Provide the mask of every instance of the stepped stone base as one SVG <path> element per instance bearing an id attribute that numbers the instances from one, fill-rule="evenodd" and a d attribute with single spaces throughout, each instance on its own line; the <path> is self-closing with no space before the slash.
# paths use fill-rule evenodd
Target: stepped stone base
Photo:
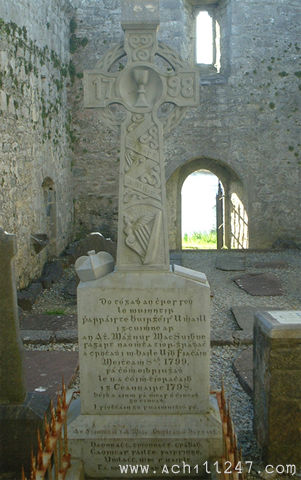
<path id="1" fill-rule="evenodd" d="M 133 471 L 121 472 L 121 468 L 130 465 L 149 466 L 148 471 L 140 472 L 142 477 L 175 476 L 175 469 L 180 472 L 182 476 L 195 476 L 202 473 L 204 461 L 216 460 L 222 456 L 221 420 L 215 396 L 212 396 L 209 411 L 203 414 L 179 415 L 104 415 L 100 416 L 90 415 L 80 415 L 70 424 L 68 432 L 70 449 L 73 461 L 80 458 L 83 462 L 86 476 L 93 478 L 117 478 L 133 476 Z M 134 476 L 139 476 L 139 470 Z"/>
<path id="2" fill-rule="evenodd" d="M 81 385 L 81 414 L 70 424 L 69 435 L 72 458 L 83 460 L 85 476 L 91 478 L 115 478 L 140 474 L 133 472 L 122 473 L 119 466 L 134 465 L 149 465 L 149 472 L 141 472 L 140 477 L 175 476 L 171 466 L 187 464 L 195 471 L 184 470 L 181 475 L 196 476 L 201 473 L 203 462 L 222 457 L 222 432 L 220 416 L 215 397 L 210 397 L 209 374 L 210 340 L 210 317 L 209 312 L 210 290 L 205 274 L 175 265 L 172 272 L 151 271 L 113 272 L 97 280 L 81 282 L 78 288 L 78 323 Z"/>

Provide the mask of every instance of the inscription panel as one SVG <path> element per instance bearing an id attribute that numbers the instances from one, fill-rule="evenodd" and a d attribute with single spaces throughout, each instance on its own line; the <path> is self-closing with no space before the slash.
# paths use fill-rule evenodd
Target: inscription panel
<path id="1" fill-rule="evenodd" d="M 193 413 L 203 411 L 208 403 L 209 391 L 209 319 L 205 311 L 201 311 L 199 295 L 189 294 L 184 290 L 165 289 L 163 296 L 161 289 L 140 292 L 133 289 L 98 289 L 85 302 L 85 313 L 79 312 L 79 333 L 81 368 L 82 413 Z"/>
<path id="2" fill-rule="evenodd" d="M 91 462 L 86 462 L 87 474 L 93 475 L 101 473 L 104 476 L 108 474 L 113 477 L 121 477 L 120 467 L 125 472 L 124 468 L 127 465 L 136 465 L 138 456 L 140 465 L 145 465 L 148 472 L 144 470 L 144 476 L 156 476 L 164 474 L 174 465 L 183 465 L 183 461 L 192 468 L 198 465 L 200 473 L 203 470 L 201 462 L 204 448 L 208 451 L 208 445 L 206 445 L 206 440 L 194 440 L 173 439 L 171 440 L 142 440 L 136 441 L 130 440 L 96 441 L 87 442 L 86 448 L 87 454 L 87 458 L 94 458 Z M 131 474 L 130 470 L 126 473 Z"/>

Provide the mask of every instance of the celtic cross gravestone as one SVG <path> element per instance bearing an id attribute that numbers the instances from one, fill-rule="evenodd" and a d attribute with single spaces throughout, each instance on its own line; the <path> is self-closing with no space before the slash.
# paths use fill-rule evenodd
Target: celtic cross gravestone
<path id="1" fill-rule="evenodd" d="M 84 80 L 85 108 L 102 108 L 106 121 L 116 122 L 109 109 L 110 105 L 118 104 L 123 106 L 126 112 L 126 118 L 122 121 L 120 158 L 121 164 L 120 177 L 117 264 L 118 270 L 126 270 L 130 268 L 159 269 L 169 270 L 169 253 L 167 235 L 164 162 L 163 153 L 163 125 L 158 116 L 159 107 L 165 103 L 173 104 L 174 108 L 171 118 L 165 122 L 165 127 L 170 129 L 175 126 L 182 114 L 185 107 L 198 105 L 198 91 L 199 93 L 197 71 L 184 63 L 177 54 L 157 41 L 157 30 L 159 23 L 159 2 L 124 1 L 123 5 L 122 24 L 125 31 L 124 45 L 111 50 L 94 70 L 84 72 Z M 120 60 L 125 55 L 128 62 L 123 70 L 112 73 L 111 69 L 115 62 Z M 164 60 L 165 72 L 156 63 L 158 59 Z"/>
<path id="2" fill-rule="evenodd" d="M 125 32 L 124 43 L 112 48 L 94 70 L 84 72 L 84 103 L 87 108 L 101 108 L 103 120 L 111 125 L 121 124 L 118 237 L 116 271 L 97 276 L 96 264 L 101 258 L 93 254 L 78 260 L 78 273 L 81 279 L 78 289 L 78 305 L 81 399 L 81 413 L 69 427 L 70 445 L 73 457 L 83 460 L 85 473 L 90 478 L 124 477 L 120 469 L 125 464 L 149 464 L 151 469 L 148 476 L 160 476 L 162 466 L 167 463 L 172 465 L 184 460 L 192 465 L 198 465 L 201 472 L 203 462 L 222 454 L 220 415 L 209 391 L 210 325 L 209 308 L 210 294 L 206 277 L 201 273 L 176 266 L 170 270 L 167 231 L 164 164 L 163 153 L 163 132 L 170 130 L 183 115 L 187 107 L 198 104 L 198 85 L 196 71 L 181 60 L 179 56 L 168 47 L 157 42 L 157 31 L 159 23 L 159 0 L 128 0 L 123 2 L 122 25 Z M 160 106 L 165 103 L 172 104 L 171 115 L 162 122 L 159 116 Z M 124 118 L 115 117 L 114 111 L 116 103 L 124 109 Z M 126 62 L 123 69 L 114 71 L 115 62 L 121 63 L 123 58 Z"/>

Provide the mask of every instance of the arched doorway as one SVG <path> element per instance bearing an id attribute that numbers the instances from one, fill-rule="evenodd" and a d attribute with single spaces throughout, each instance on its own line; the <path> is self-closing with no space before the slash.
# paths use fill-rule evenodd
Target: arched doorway
<path id="1" fill-rule="evenodd" d="M 181 198 L 182 187 L 187 177 L 194 172 L 205 170 L 216 176 L 220 182 L 220 189 L 217 196 L 223 199 L 219 202 L 222 209 L 221 216 L 217 221 L 217 234 L 221 224 L 222 226 L 222 235 L 219 231 L 219 238 L 224 239 L 217 244 L 217 248 L 238 249 L 243 249 L 248 248 L 248 218 L 245 206 L 244 190 L 242 182 L 236 172 L 230 167 L 221 161 L 207 158 L 199 158 L 192 160 L 177 168 L 169 178 L 167 182 L 167 197 L 169 229 L 169 242 L 170 248 L 178 250 L 182 248 L 182 196 Z"/>
<path id="2" fill-rule="evenodd" d="M 181 191 L 181 216 L 182 248 L 187 249 L 211 249 L 222 248 L 224 244 L 223 214 L 224 210 L 224 201 L 223 188 L 220 179 L 214 174 L 207 170 L 198 170 L 188 175 L 183 183 Z"/>

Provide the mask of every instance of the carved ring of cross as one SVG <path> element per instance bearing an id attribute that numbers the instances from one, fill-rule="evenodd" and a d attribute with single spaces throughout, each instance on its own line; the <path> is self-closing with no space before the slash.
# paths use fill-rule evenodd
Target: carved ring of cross
<path id="1" fill-rule="evenodd" d="M 156 57 L 162 59 L 166 72 L 162 72 L 158 66 L 148 62 L 136 62 L 135 65 L 125 66 L 120 62 L 127 55 L 122 42 L 109 50 L 106 54 L 96 65 L 95 69 L 85 71 L 85 85 L 95 87 L 86 89 L 88 93 L 85 103 L 86 108 L 102 108 L 102 120 L 111 128 L 121 125 L 123 121 L 109 108 L 115 104 L 123 105 L 126 110 L 135 113 L 145 113 L 158 110 L 163 103 L 171 104 L 173 107 L 162 121 L 165 134 L 171 131 L 184 116 L 188 106 L 195 106 L 197 101 L 190 81 L 195 72 L 194 68 L 189 71 L 189 67 L 178 54 L 164 43 L 158 42 Z M 122 70 L 113 72 L 113 67 L 117 62 Z M 182 85 L 179 79 L 179 73 L 182 77 Z M 127 87 L 132 83 L 132 88 Z M 180 101 L 183 96 L 183 102 Z"/>

